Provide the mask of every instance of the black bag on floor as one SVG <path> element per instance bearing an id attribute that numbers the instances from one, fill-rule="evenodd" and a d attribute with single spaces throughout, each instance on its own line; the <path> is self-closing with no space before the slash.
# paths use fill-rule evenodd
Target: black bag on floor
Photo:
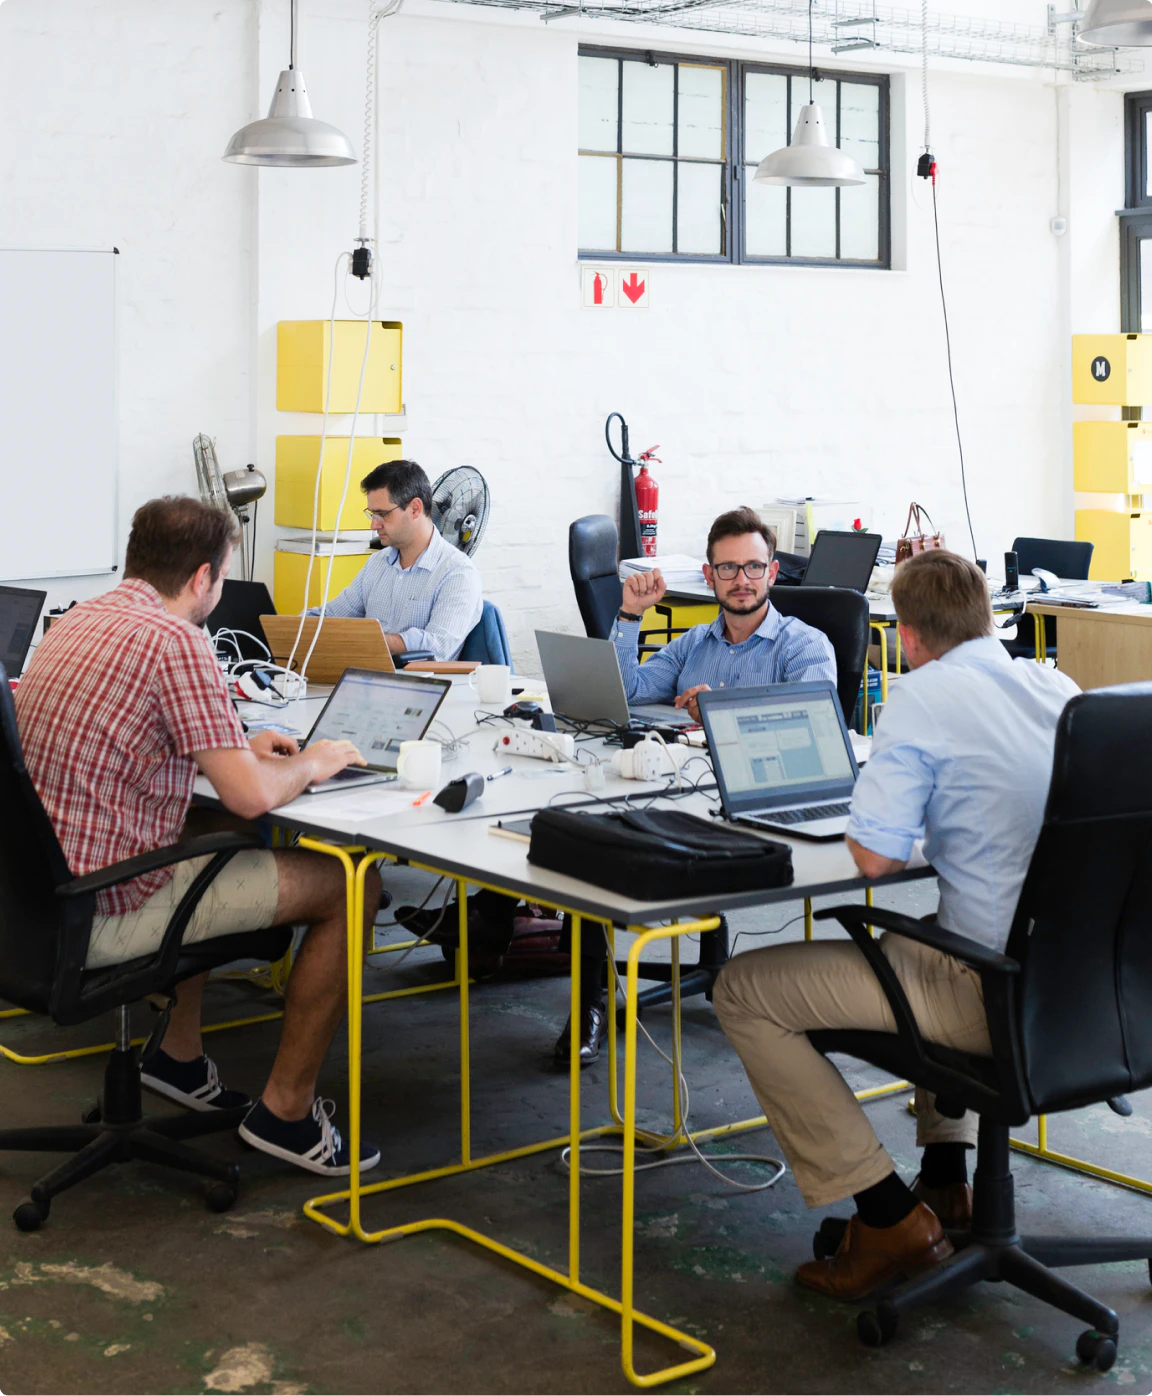
<path id="1" fill-rule="evenodd" d="M 787 844 L 766 840 L 728 825 L 677 811 L 631 811 L 593 814 L 543 808 L 532 820 L 529 862 L 643 901 L 788 886 L 793 880 L 791 849 Z"/>

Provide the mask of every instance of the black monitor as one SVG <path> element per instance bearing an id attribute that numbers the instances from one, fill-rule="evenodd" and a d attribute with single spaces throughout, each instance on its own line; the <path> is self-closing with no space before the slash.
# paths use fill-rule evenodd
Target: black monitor
<path id="1" fill-rule="evenodd" d="M 863 593 L 867 590 L 882 540 L 879 533 L 821 530 L 816 536 L 802 582 L 802 586 L 817 586 L 845 588 Z"/>
<path id="2" fill-rule="evenodd" d="M 13 679 L 20 676 L 47 594 L 43 591 L 0 586 L 0 659 L 8 676 Z"/>
<path id="3" fill-rule="evenodd" d="M 263 582 L 228 579 L 224 581 L 220 602 L 205 623 L 213 638 L 222 628 L 235 633 L 235 644 L 241 652 L 238 656 L 230 638 L 220 642 L 220 653 L 232 659 L 240 658 L 255 660 L 268 658 L 268 652 L 263 645 L 264 635 L 260 622 L 260 616 L 277 614 L 267 587 Z"/>

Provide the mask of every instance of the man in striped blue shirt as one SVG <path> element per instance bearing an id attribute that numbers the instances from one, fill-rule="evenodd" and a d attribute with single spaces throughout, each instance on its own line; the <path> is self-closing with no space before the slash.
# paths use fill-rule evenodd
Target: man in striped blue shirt
<path id="1" fill-rule="evenodd" d="M 837 674 L 833 648 L 826 635 L 794 618 L 781 616 L 770 604 L 769 591 L 778 573 L 774 534 L 751 508 L 742 507 L 718 516 L 709 532 L 704 576 L 716 595 L 721 612 L 714 622 L 693 627 L 640 664 L 638 654 L 639 622 L 645 610 L 662 600 L 666 587 L 658 569 L 628 577 L 613 636 L 628 701 L 632 705 L 673 703 L 700 721 L 696 695 L 711 688 L 760 686 L 765 684 L 827 680 L 836 684 Z"/>
<path id="2" fill-rule="evenodd" d="M 374 618 L 381 623 L 391 653 L 426 650 L 439 660 L 455 659 L 482 614 L 482 586 L 479 574 L 469 557 L 444 540 L 431 519 L 432 489 L 425 471 L 414 461 L 401 460 L 379 465 L 360 483 L 368 504 L 364 511 L 384 548 L 370 559 L 348 587 L 326 606 L 326 615 L 336 618 Z"/>

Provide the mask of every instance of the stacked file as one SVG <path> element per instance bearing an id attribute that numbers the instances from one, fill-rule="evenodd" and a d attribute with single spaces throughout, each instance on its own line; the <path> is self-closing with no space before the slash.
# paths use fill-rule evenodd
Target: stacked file
<path id="1" fill-rule="evenodd" d="M 653 558 L 645 557 L 622 560 L 619 567 L 619 578 L 623 583 L 630 574 L 648 572 L 658 569 L 667 586 L 674 591 L 679 587 L 698 587 L 704 585 L 703 566 L 701 561 L 686 555 L 666 555 Z"/>

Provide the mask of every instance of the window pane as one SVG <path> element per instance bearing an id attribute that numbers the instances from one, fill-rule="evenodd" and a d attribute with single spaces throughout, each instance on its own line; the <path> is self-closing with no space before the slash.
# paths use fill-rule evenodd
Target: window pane
<path id="1" fill-rule="evenodd" d="M 756 165 L 769 154 L 787 145 L 789 141 L 787 77 L 753 72 L 746 75 L 745 86 L 745 158 Z"/>
<path id="2" fill-rule="evenodd" d="M 623 63 L 622 150 L 627 152 L 666 155 L 673 155 L 673 99 L 674 67 L 669 64 L 651 66 L 645 63 L 628 61 Z"/>
<path id="3" fill-rule="evenodd" d="M 595 251 L 616 251 L 617 225 L 617 178 L 618 162 L 615 157 L 599 156 L 579 156 L 579 186 L 578 245 L 581 249 Z"/>
<path id="4" fill-rule="evenodd" d="M 879 176 L 867 176 L 864 185 L 848 186 L 841 188 L 840 216 L 841 220 L 840 245 L 840 256 L 845 259 L 876 260 L 879 256 Z"/>
<path id="5" fill-rule="evenodd" d="M 722 166 L 680 163 L 678 169 L 677 204 L 677 252 L 718 255 L 723 251 L 721 210 L 722 190 Z"/>
<path id="6" fill-rule="evenodd" d="M 746 194 L 746 251 L 748 256 L 785 256 L 787 252 L 786 227 L 787 189 L 784 187 L 754 183 L 754 166 L 746 170 L 745 186 Z"/>
<path id="7" fill-rule="evenodd" d="M 671 161 L 624 159 L 622 176 L 621 251 L 649 253 L 666 253 L 672 251 L 672 208 L 673 166 Z"/>
<path id="8" fill-rule="evenodd" d="M 1139 238 L 1140 312 L 1140 333 L 1146 333 L 1152 330 L 1152 238 Z"/>
<path id="9" fill-rule="evenodd" d="M 711 159 L 724 159 L 724 69 L 682 64 L 678 68 L 678 139 L 677 152 L 678 156 Z"/>
<path id="10" fill-rule="evenodd" d="M 879 119 L 879 86 L 840 82 L 840 146 L 843 151 L 853 157 L 863 169 L 880 169 Z"/>
<path id="11" fill-rule="evenodd" d="M 1145 113 L 1145 150 L 1152 150 L 1152 111 Z M 1147 186 L 1145 192 L 1145 197 L 1152 198 L 1152 160 L 1148 160 L 1148 169 Z"/>
<path id="12" fill-rule="evenodd" d="M 792 257 L 834 258 L 836 253 L 835 224 L 835 188 L 808 188 L 792 187 L 791 192 L 791 253 Z"/>
<path id="13" fill-rule="evenodd" d="M 616 60 L 584 56 L 579 57 L 579 148 L 583 150 L 606 151 L 616 152 L 617 147 L 619 64 Z"/>

